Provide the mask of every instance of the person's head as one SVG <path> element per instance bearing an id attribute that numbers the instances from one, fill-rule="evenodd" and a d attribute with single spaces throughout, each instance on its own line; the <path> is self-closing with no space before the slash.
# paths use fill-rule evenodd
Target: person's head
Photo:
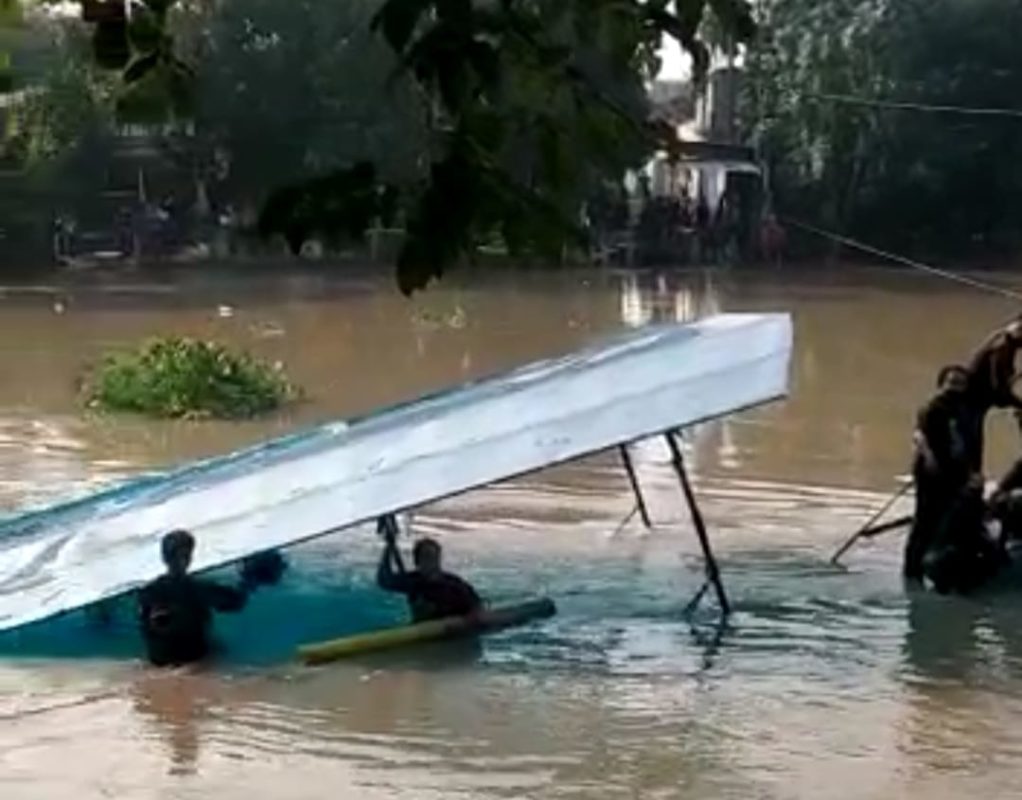
<path id="1" fill-rule="evenodd" d="M 964 394 L 968 387 L 968 371 L 960 365 L 950 365 L 942 368 L 938 374 L 937 385 L 938 389 L 943 393 Z"/>
<path id="2" fill-rule="evenodd" d="M 1022 341 L 1022 315 L 1019 315 L 1008 324 L 1005 329 L 1008 335 L 1016 342 Z"/>
<path id="3" fill-rule="evenodd" d="M 426 575 L 437 574 L 442 570 L 442 552 L 441 547 L 434 539 L 424 538 L 416 543 L 413 550 L 413 558 L 416 569 L 421 573 Z"/>
<path id="4" fill-rule="evenodd" d="M 161 554 L 169 574 L 180 576 L 186 574 L 190 566 L 195 545 L 195 539 L 189 532 L 182 530 L 176 530 L 164 536 L 161 542 Z"/>

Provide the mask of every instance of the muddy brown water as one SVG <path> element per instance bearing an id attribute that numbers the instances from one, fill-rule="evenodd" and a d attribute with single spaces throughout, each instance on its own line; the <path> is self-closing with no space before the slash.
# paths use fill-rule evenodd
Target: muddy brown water
<path id="1" fill-rule="evenodd" d="M 897 533 L 853 552 L 843 573 L 826 565 L 833 548 L 895 488 L 907 465 L 911 420 L 941 364 L 963 358 L 991 326 L 1014 311 L 1004 300 L 914 274 L 849 267 L 799 272 L 577 273 L 462 276 L 408 302 L 380 275 L 346 277 L 322 271 L 287 276 L 136 278 L 10 287 L 0 292 L 0 506 L 9 510 L 87 491 L 89 487 L 373 408 L 578 346 L 623 327 L 734 310 L 791 311 L 797 331 L 791 397 L 782 403 L 701 427 L 690 435 L 690 453 L 706 515 L 738 613 L 719 636 L 708 612 L 689 625 L 679 612 L 701 581 L 697 549 L 663 450 L 655 441 L 636 448 L 635 457 L 657 525 L 649 534 L 633 523 L 618 530 L 633 501 L 617 460 L 606 455 L 467 495 L 418 512 L 414 528 L 443 538 L 451 563 L 494 597 L 551 594 L 562 608 L 555 620 L 488 639 L 477 652 L 431 651 L 307 671 L 284 659 L 256 665 L 239 661 L 197 676 L 152 672 L 130 652 L 61 653 L 29 645 L 0 647 L 0 797 L 11 798 L 725 798 L 1008 797 L 1022 778 L 1022 748 L 1014 734 L 1022 716 L 1022 605 L 1012 592 L 968 601 L 906 595 L 897 578 L 900 539 Z M 75 382 L 107 349 L 171 332 L 222 338 L 282 364 L 308 397 L 282 414 L 254 423 L 162 423 L 82 414 Z M 352 616 L 378 605 L 370 577 L 378 545 L 371 533 L 356 532 L 315 543 L 296 556 Z M 989 472 L 996 474 L 1020 448 L 1014 424 L 998 418 L 990 426 Z M 272 637 L 267 615 L 245 635 Z"/>

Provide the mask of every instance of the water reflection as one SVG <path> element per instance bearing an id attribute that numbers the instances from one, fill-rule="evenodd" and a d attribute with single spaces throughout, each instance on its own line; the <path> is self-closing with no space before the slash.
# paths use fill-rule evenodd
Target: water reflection
<path id="1" fill-rule="evenodd" d="M 196 772 L 200 751 L 200 727 L 209 720 L 211 703 L 209 695 L 211 681 L 205 683 L 200 676 L 174 673 L 161 674 L 154 671 L 148 671 L 136 681 L 133 687 L 133 708 L 141 717 L 149 722 L 157 738 L 165 744 L 170 767 L 168 773 L 176 775 L 187 775 Z"/>
<path id="2" fill-rule="evenodd" d="M 688 322 L 720 312 L 722 306 L 714 284 L 709 274 L 694 272 L 681 276 L 664 273 L 625 273 L 619 276 L 620 286 L 620 319 L 628 327 L 641 327 L 650 323 Z"/>
<path id="3" fill-rule="evenodd" d="M 1004 737 L 1005 726 L 1012 726 L 1022 708 L 1018 698 L 1016 679 L 1022 653 L 1019 605 L 1010 595 L 970 602 L 920 595 L 911 597 L 905 646 L 905 704 L 899 745 L 918 767 L 943 773 L 990 769 L 1019 758 L 1020 752 L 1016 743 Z"/>
<path id="4" fill-rule="evenodd" d="M 83 494 L 118 475 L 133 471 L 132 465 L 113 459 L 90 459 L 80 420 L 58 417 L 32 418 L 23 413 L 0 418 L 0 463 L 20 465 L 18 470 L 9 469 L 0 474 L 0 508 L 13 510 L 20 507 L 40 505 L 61 497 Z"/>
<path id="5" fill-rule="evenodd" d="M 438 290 L 410 304 L 382 285 L 318 275 L 285 280 L 276 288 L 265 279 L 190 291 L 187 285 L 169 294 L 118 297 L 83 290 L 57 319 L 46 304 L 8 295 L 0 321 L 2 341 L 24 343 L 2 350 L 5 376 L 0 393 L 0 502 L 32 501 L 113 476 L 225 451 L 315 422 L 361 413 L 537 358 L 562 353 L 616 328 L 665 321 L 685 321 L 722 310 L 789 310 L 795 315 L 796 331 L 792 393 L 788 402 L 699 429 L 693 456 L 701 470 L 784 480 L 884 488 L 908 468 L 908 435 L 915 408 L 929 394 L 934 366 L 962 356 L 1000 314 L 999 304 L 982 296 L 919 286 L 917 278 L 869 275 L 857 283 L 844 274 L 799 276 L 796 283 L 786 274 L 690 272 L 539 276 Z M 308 401 L 270 420 L 229 426 L 81 416 L 75 382 L 105 349 L 159 333 L 186 333 L 225 339 L 282 365 L 307 391 Z M 1006 466 L 1016 445 L 1010 423 L 998 418 L 990 427 L 993 468 Z M 922 339 L 906 335 L 937 316 L 946 322 Z M 221 317 L 216 306 L 229 301 L 234 313 Z M 876 281 L 888 283 L 890 291 L 876 292 Z"/>

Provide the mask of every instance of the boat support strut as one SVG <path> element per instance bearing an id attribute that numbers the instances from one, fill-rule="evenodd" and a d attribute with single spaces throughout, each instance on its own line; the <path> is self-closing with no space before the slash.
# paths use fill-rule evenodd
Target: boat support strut
<path id="1" fill-rule="evenodd" d="M 704 556 L 707 580 L 685 610 L 689 613 L 695 608 L 710 586 L 714 589 L 721 612 L 726 618 L 730 613 L 731 607 L 721 579 L 720 571 L 711 547 L 704 521 L 689 480 L 679 444 L 677 431 L 669 431 L 663 435 L 672 454 L 672 463 L 678 476 Z"/>
<path id="2" fill-rule="evenodd" d="M 652 529 L 652 523 L 648 511 L 638 480 L 631 457 L 629 453 L 626 445 L 620 445 L 620 451 L 621 457 L 631 485 L 636 501 L 636 507 L 644 525 L 648 529 Z"/>

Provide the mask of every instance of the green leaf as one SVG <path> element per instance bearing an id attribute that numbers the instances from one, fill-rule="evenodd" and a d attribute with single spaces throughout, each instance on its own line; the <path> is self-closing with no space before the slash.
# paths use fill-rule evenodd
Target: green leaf
<path id="1" fill-rule="evenodd" d="M 473 0 L 433 0 L 437 18 L 443 23 L 458 31 L 467 38 L 471 37 L 474 26 Z"/>
<path id="2" fill-rule="evenodd" d="M 190 67 L 181 60 L 173 59 L 168 66 L 165 79 L 166 83 L 166 89 L 171 111 L 176 119 L 186 119 L 192 117 L 195 110 L 195 102 L 196 80 L 194 73 Z"/>
<path id="3" fill-rule="evenodd" d="M 398 285 L 401 292 L 407 295 L 424 288 L 435 278 L 441 277 L 446 267 L 468 248 L 472 240 L 473 223 L 477 213 L 485 206 L 482 181 L 484 167 L 471 159 L 469 149 L 455 145 L 443 160 L 434 165 L 431 176 L 432 180 L 421 198 L 409 223 L 405 242 L 399 254 L 397 268 Z"/>
<path id="4" fill-rule="evenodd" d="M 22 3 L 18 0 L 0 0 L 0 29 L 7 27 L 17 27 L 21 25 L 24 20 Z"/>
<path id="5" fill-rule="evenodd" d="M 372 24 L 373 30 L 380 30 L 391 47 L 398 53 L 403 53 L 407 47 L 417 26 L 430 4 L 429 0 L 387 0 L 383 6 L 373 19 Z"/>
<path id="6" fill-rule="evenodd" d="M 123 21 L 104 21 L 96 24 L 92 39 L 93 51 L 97 63 L 101 68 L 109 70 L 121 70 L 126 66 L 130 58 L 130 50 L 127 33 L 127 24 Z"/>
<path id="7" fill-rule="evenodd" d="M 464 118 L 463 127 L 468 138 L 483 150 L 492 152 L 497 151 L 506 140 L 509 125 L 509 121 L 495 109 L 484 109 Z"/>
<path id="8" fill-rule="evenodd" d="M 149 74 L 157 67 L 160 62 L 159 54 L 155 52 L 151 52 L 134 59 L 124 71 L 123 76 L 126 83 L 131 84 L 136 82 Z"/>
<path id="9" fill-rule="evenodd" d="M 485 87 L 492 89 L 498 85 L 502 77 L 500 57 L 495 47 L 490 43 L 475 39 L 469 46 L 467 55 L 474 70 Z"/>
<path id="10" fill-rule="evenodd" d="M 702 3 L 691 3 L 684 6 L 687 12 L 684 16 L 677 15 L 661 10 L 653 8 L 647 10 L 647 17 L 658 30 L 674 38 L 687 49 L 695 42 L 696 33 L 702 18 Z M 695 13 L 698 8 L 698 15 Z"/>
<path id="11" fill-rule="evenodd" d="M 144 6 L 159 17 L 165 16 L 170 9 L 179 3 L 179 0 L 142 0 Z"/>
<path id="12" fill-rule="evenodd" d="M 447 23 L 437 23 L 415 41 L 407 51 L 404 62 L 414 73 L 421 83 L 435 89 L 447 110 L 456 114 L 460 113 L 463 104 L 471 95 L 475 81 L 470 70 L 472 50 L 476 43 L 462 39 L 462 33 Z M 494 67 L 488 63 L 483 69 Z"/>
<path id="13" fill-rule="evenodd" d="M 109 23 L 114 22 L 121 23 L 126 21 L 126 0 L 79 0 L 82 11 L 82 20 L 87 23 Z"/>
<path id="14" fill-rule="evenodd" d="M 716 18 L 736 42 L 749 42 L 756 36 L 756 25 L 752 13 L 752 8 L 746 0 L 709 0 L 709 4 Z"/>
<path id="15" fill-rule="evenodd" d="M 162 19 L 159 15 L 144 7 L 140 7 L 132 15 L 128 28 L 128 36 L 130 43 L 135 50 L 144 53 L 154 52 L 159 49 L 165 35 Z"/>
<path id="16" fill-rule="evenodd" d="M 116 113 L 119 121 L 131 123 L 160 124 L 167 122 L 177 116 L 177 106 L 171 92 L 172 75 L 170 68 L 165 63 L 158 63 L 144 72 L 138 79 L 126 85 L 117 98 Z"/>

